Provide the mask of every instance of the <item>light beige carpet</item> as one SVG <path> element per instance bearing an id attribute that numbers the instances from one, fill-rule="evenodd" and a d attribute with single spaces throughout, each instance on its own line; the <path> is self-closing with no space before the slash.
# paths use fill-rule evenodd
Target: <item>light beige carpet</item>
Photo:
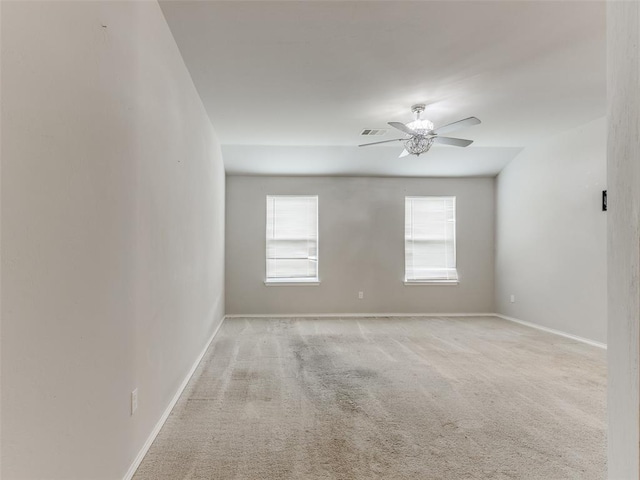
<path id="1" fill-rule="evenodd" d="M 605 433 L 605 352 L 600 349 L 495 318 L 414 318 L 310 319 L 228 319 L 135 475 L 134 480 L 225 479 L 251 480 L 256 479 L 600 479 L 606 478 Z"/>

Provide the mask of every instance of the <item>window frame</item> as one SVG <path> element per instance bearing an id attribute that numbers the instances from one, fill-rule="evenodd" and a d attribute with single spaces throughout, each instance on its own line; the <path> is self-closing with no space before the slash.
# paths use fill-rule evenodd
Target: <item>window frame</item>
<path id="1" fill-rule="evenodd" d="M 404 203 L 404 223 L 403 227 L 404 231 L 403 235 L 404 249 L 404 277 L 403 282 L 405 286 L 426 286 L 430 285 L 445 286 L 456 286 L 460 284 L 460 279 L 457 262 L 457 197 L 454 195 L 406 195 Z M 453 233 L 453 252 L 454 266 L 456 273 L 456 279 L 407 279 L 407 238 L 406 234 L 407 212 L 407 200 L 414 199 L 428 199 L 453 199 L 454 224 Z"/>
<path id="2" fill-rule="evenodd" d="M 265 260 L 264 285 L 269 286 L 320 286 L 319 238 L 319 213 L 320 207 L 318 195 L 296 194 L 267 194 L 265 197 L 265 244 L 264 246 Z M 305 198 L 315 198 L 316 202 L 316 262 L 317 264 L 315 277 L 268 277 L 268 264 L 269 260 L 268 253 L 269 244 L 268 231 L 268 225 L 269 199 L 272 197 Z"/>

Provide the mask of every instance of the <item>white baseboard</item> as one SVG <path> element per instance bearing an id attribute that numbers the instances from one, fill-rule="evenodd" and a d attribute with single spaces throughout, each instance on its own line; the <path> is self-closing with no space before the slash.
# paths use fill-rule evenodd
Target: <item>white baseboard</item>
<path id="1" fill-rule="evenodd" d="M 323 318 L 356 317 L 360 318 L 365 317 L 377 318 L 382 317 L 484 317 L 497 316 L 493 313 L 334 313 L 323 313 L 313 314 L 305 313 L 303 314 L 227 314 L 225 318 Z"/>
<path id="2" fill-rule="evenodd" d="M 225 320 L 226 316 L 222 319 L 209 339 L 188 373 L 161 417 L 150 434 L 146 441 L 123 478 L 123 480 L 131 480 L 142 461 L 176 404 L 192 376 L 202 360 L 217 333 Z"/>
<path id="3" fill-rule="evenodd" d="M 589 339 L 547 327 L 537 324 L 521 320 L 515 318 L 500 314 L 496 313 L 495 316 L 503 319 L 509 321 L 529 327 L 543 331 L 561 336 L 603 349 L 608 349 L 606 344 Z"/>

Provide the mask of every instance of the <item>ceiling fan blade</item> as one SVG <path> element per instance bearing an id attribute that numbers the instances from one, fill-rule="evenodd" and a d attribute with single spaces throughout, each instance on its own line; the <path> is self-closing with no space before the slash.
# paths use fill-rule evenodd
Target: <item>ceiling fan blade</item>
<path id="1" fill-rule="evenodd" d="M 462 128 L 479 124 L 482 122 L 478 118 L 474 117 L 470 117 L 465 119 L 448 124 L 440 127 L 433 130 L 433 133 L 438 134 L 449 133 Z"/>
<path id="2" fill-rule="evenodd" d="M 365 144 L 357 145 L 360 147 L 366 146 L 379 144 L 392 142 L 397 141 L 402 141 L 406 139 L 390 139 L 392 140 L 387 140 L 383 141 L 375 142 Z"/>
<path id="3" fill-rule="evenodd" d="M 409 155 L 409 153 L 405 148 L 401 154 L 400 154 L 398 158 L 402 158 Z"/>
<path id="4" fill-rule="evenodd" d="M 473 142 L 472 140 L 462 139 L 457 138 L 445 137 L 436 136 L 434 139 L 435 144 L 436 143 L 460 147 L 466 147 L 472 144 Z"/>
<path id="5" fill-rule="evenodd" d="M 389 125 L 409 135 L 413 136 L 418 134 L 418 133 L 405 125 L 399 122 L 388 122 Z"/>

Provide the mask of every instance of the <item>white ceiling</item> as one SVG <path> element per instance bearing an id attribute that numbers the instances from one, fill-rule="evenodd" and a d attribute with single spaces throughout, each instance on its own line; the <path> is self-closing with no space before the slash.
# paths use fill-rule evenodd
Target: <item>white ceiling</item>
<path id="1" fill-rule="evenodd" d="M 581 125 L 606 114 L 606 23 L 604 2 L 494 1 L 412 1 L 202 1 L 161 1 L 161 6 L 222 145 L 227 172 L 249 174 L 456 175 L 495 175 L 521 149 L 557 132 Z M 474 145 L 465 149 L 437 146 L 421 157 L 397 158 L 402 146 L 357 148 L 361 142 L 398 138 L 391 130 L 385 137 L 360 137 L 361 129 L 385 127 L 387 121 L 411 121 L 410 105 L 427 103 L 425 115 L 437 126 L 473 115 L 479 117 L 483 123 L 452 135 L 475 140 Z"/>

